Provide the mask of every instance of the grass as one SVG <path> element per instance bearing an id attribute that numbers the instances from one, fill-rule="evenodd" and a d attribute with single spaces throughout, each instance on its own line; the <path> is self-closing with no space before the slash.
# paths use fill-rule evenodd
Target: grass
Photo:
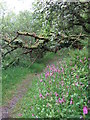
<path id="1" fill-rule="evenodd" d="M 46 71 L 38 78 L 34 78 L 33 85 L 28 91 L 26 95 L 18 102 L 13 112 L 14 112 L 14 117 L 17 118 L 45 118 L 49 117 L 60 118 L 76 118 L 78 119 L 82 117 L 83 118 L 88 118 L 89 116 L 89 114 L 85 114 L 83 110 L 86 106 L 87 109 L 88 101 L 88 93 L 87 89 L 88 85 L 88 81 L 87 77 L 88 73 L 88 52 L 86 48 L 84 48 L 84 49 L 80 51 L 78 50 L 71 50 L 70 49 L 69 54 L 66 59 L 65 57 L 63 60 L 63 64 L 58 61 L 58 66 L 52 65 L 46 67 Z M 16 115 L 15 113 L 16 111 Z"/>
<path id="2" fill-rule="evenodd" d="M 17 85 L 21 83 L 20 82 L 26 77 L 26 74 L 30 72 L 28 69 L 24 69 L 20 67 L 13 67 L 6 70 L 3 70 L 2 73 L 2 100 L 4 105 L 6 101 L 7 102 L 12 96 L 13 92 L 17 91 L 16 90 Z"/>
<path id="3" fill-rule="evenodd" d="M 2 70 L 2 98 L 3 104 L 6 104 L 9 99 L 10 101 L 10 99 L 15 92 L 18 85 L 22 83 L 21 82 L 25 79 L 28 74 L 36 73 L 40 73 L 45 67 L 48 61 L 49 63 L 50 61 L 50 60 L 54 59 L 55 56 L 58 56 L 58 54 L 48 53 L 44 56 L 45 57 L 41 59 L 41 61 L 36 62 L 29 68 L 28 66 L 31 64 L 29 60 L 29 62 L 24 61 L 18 66 L 13 66 L 5 70 Z"/>

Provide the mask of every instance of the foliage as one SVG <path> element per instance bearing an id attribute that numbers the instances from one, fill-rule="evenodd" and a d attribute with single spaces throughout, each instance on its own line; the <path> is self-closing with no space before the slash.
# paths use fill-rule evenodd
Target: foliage
<path id="1" fill-rule="evenodd" d="M 29 90 L 26 96 L 21 100 L 23 101 L 19 101 L 17 105 L 15 110 L 18 111 L 16 110 L 20 109 L 19 114 L 17 112 L 17 117 L 26 118 L 52 118 L 50 117 L 57 118 L 78 118 L 78 119 L 82 117 L 83 118 L 88 118 L 89 116 L 84 114 L 83 110 L 84 108 L 83 107 L 88 105 L 88 90 L 87 92 L 88 86 L 88 80 L 87 82 L 88 76 L 87 78 L 88 72 L 88 55 L 87 50 L 85 47 L 82 51 L 76 50 L 75 51 L 71 50 L 69 52 L 69 56 L 66 58 L 64 58 L 63 62 L 59 61 L 58 63 L 47 66 L 45 70 L 38 79 L 34 78 L 33 85 L 33 87 L 29 89 Z"/>
<path id="2" fill-rule="evenodd" d="M 78 40 L 73 44 L 77 44 L 73 46 L 77 48 L 80 46 L 81 40 L 82 38 L 79 39 L 78 35 L 79 37 L 84 32 L 88 39 L 89 27 L 89 6 L 90 6 L 89 2 L 85 3 L 86 4 L 79 2 L 72 3 L 68 2 L 60 2 L 51 0 L 49 1 L 45 1 L 43 2 L 39 0 L 39 1 L 34 2 L 33 7 L 34 12 L 27 11 L 21 12 L 17 15 L 11 11 L 6 14 L 5 15 L 3 11 L 3 16 L 4 17 L 0 18 L 2 29 L 2 53 L 4 54 L 9 54 L 3 58 L 3 66 L 4 66 L 6 62 L 6 67 L 8 62 L 9 65 L 8 56 L 11 58 L 9 60 L 13 58 L 14 55 L 16 55 L 15 58 L 16 58 L 20 57 L 23 52 L 27 52 L 27 54 L 29 53 L 29 55 L 28 55 L 24 54 L 29 57 L 31 61 L 37 57 L 35 56 L 39 56 L 38 59 L 40 59 L 45 55 L 47 51 L 56 52 L 63 47 L 69 47 L 74 40 Z M 7 39 L 13 41 L 13 40 L 16 35 L 17 31 L 29 32 L 34 34 L 35 36 L 36 34 L 40 36 L 48 37 L 49 41 L 44 44 L 45 43 L 40 44 L 38 48 L 32 50 L 33 52 L 28 52 L 28 50 L 27 46 L 29 46 L 29 47 L 39 40 L 29 37 L 24 36 L 24 35 L 17 37 L 17 39 L 11 44 L 15 45 L 17 44 L 19 50 L 13 50 L 13 46 L 10 46 L 9 43 L 6 42 Z M 4 11 L 5 4 L 4 6 L 2 2 L 2 7 L 1 5 L 0 9 Z M 24 45 L 24 49 L 23 50 L 22 44 Z M 74 38 L 69 37 L 71 36 L 74 36 Z M 82 45 L 81 47 L 78 48 L 82 48 Z M 80 35 L 78 34 L 79 32 L 80 34 Z M 78 28 L 77 26 L 78 24 Z"/>
<path id="3" fill-rule="evenodd" d="M 2 73 L 3 103 L 7 102 L 13 95 L 13 91 L 16 92 L 17 85 L 21 83 L 26 75 L 34 73 L 39 73 L 43 70 L 47 63 L 49 64 L 55 57 L 60 59 L 60 61 L 46 67 L 45 71 L 37 78 L 36 76 L 32 76 L 34 80 L 32 83 L 33 84 L 24 98 L 23 97 L 16 106 L 15 110 L 19 109 L 19 114 L 13 117 L 32 118 L 52 117 L 67 118 L 89 118 L 88 110 L 89 112 L 88 105 L 88 97 L 89 99 L 87 88 L 88 90 L 88 80 L 87 82 L 88 76 L 88 51 L 86 46 L 89 39 L 90 27 L 89 14 L 90 2 L 81 3 L 83 2 L 59 2 L 58 0 L 52 1 L 54 0 L 45 0 L 42 2 L 41 0 L 37 0 L 33 4 L 33 12 L 27 11 L 21 12 L 17 15 L 11 11 L 7 13 L 6 10 L 6 6 L 3 1 L 0 5 L 0 20 L 1 24 L 0 28 L 1 32 L 0 36 L 2 41 L 2 55 L 3 56 L 2 63 L 2 67 L 11 63 L 8 70 L 2 69 Z M 42 37 L 49 42 L 44 41 L 38 45 L 38 48 L 32 49 L 30 47 L 40 40 L 36 39 L 36 36 Z M 21 32 L 28 33 L 32 36 L 20 35 L 17 38 L 16 34 Z M 65 47 L 70 47 L 66 50 Z M 55 52 L 56 54 L 50 53 L 51 52 Z M 74 46 L 72 50 L 71 48 L 72 46 Z M 60 53 L 56 53 L 59 50 Z M 75 50 L 74 48 L 79 48 Z M 67 51 L 69 53 L 66 55 Z M 62 53 L 62 58 L 60 57 Z M 30 37 L 33 36 L 34 38 Z M 16 40 L 15 38 L 16 35 Z"/>
<path id="4" fill-rule="evenodd" d="M 17 88 L 18 83 L 19 84 L 21 84 L 22 81 L 26 78 L 27 74 L 31 74 L 33 77 L 33 73 L 40 73 L 45 67 L 48 61 L 49 63 L 52 59 L 53 58 L 54 60 L 54 57 L 58 57 L 58 54 L 48 53 L 42 58 L 42 59 L 37 61 L 32 65 L 30 66 L 32 67 L 29 67 L 31 63 L 30 62 L 29 60 L 26 60 L 27 58 L 25 60 L 24 56 L 22 57 L 20 62 L 18 66 L 16 65 L 15 65 L 11 67 L 6 70 L 2 69 L 2 96 L 3 104 L 7 103 L 8 100 L 12 97 L 13 93 L 13 91 L 15 92 Z"/>
<path id="5" fill-rule="evenodd" d="M 80 26 L 82 26 L 86 32 L 89 32 L 89 29 L 87 27 L 87 23 L 89 28 L 89 9 L 90 3 L 88 2 L 82 3 L 84 2 L 59 2 L 58 0 L 56 1 L 51 0 L 49 1 L 41 2 L 40 0 L 37 4 L 37 7 L 34 12 L 34 15 L 36 19 L 36 21 L 40 20 L 44 21 L 42 23 L 42 31 L 44 35 L 44 31 L 46 36 L 46 34 L 48 35 L 51 33 L 49 32 L 58 33 L 64 32 L 66 34 L 71 34 L 76 32 L 75 30 L 76 26 L 78 26 L 77 30 L 78 28 L 78 31 L 82 31 L 83 32 L 82 28 L 79 27 Z M 40 23 L 42 22 L 38 22 L 38 24 Z"/>

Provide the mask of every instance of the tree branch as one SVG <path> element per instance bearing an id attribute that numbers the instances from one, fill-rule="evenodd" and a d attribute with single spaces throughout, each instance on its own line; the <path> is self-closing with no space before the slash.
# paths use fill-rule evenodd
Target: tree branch
<path id="1" fill-rule="evenodd" d="M 25 32 L 19 32 L 18 30 L 17 34 L 19 35 L 30 36 L 36 38 L 34 39 L 46 40 L 44 41 L 49 41 L 49 39 L 47 38 L 37 36 L 35 33 L 31 33 Z"/>

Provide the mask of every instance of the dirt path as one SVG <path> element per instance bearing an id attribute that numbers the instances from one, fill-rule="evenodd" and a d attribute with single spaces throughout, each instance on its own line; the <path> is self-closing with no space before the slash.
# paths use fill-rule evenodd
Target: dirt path
<path id="1" fill-rule="evenodd" d="M 10 118 L 11 116 L 11 112 L 12 110 L 15 106 L 18 101 L 19 100 L 24 96 L 28 89 L 32 84 L 32 80 L 34 79 L 31 79 L 37 75 L 33 74 L 29 74 L 31 75 L 27 75 L 26 79 L 22 81 L 20 85 L 17 86 L 17 88 L 16 92 L 13 96 L 11 100 L 10 100 L 6 106 L 4 106 L 0 107 L 0 119 L 3 118 Z M 1 115 L 1 113 L 2 113 L 2 114 Z"/>
<path id="2" fill-rule="evenodd" d="M 11 100 L 9 100 L 8 104 L 5 106 L 0 107 L 0 119 L 3 118 L 10 118 L 11 116 L 12 109 L 14 108 L 17 103 L 26 93 L 28 89 L 28 87 L 29 89 L 31 85 L 32 87 L 32 81 L 34 77 L 36 77 L 42 73 L 38 73 L 40 74 L 35 74 L 37 75 L 33 74 L 27 75 L 26 79 L 21 82 L 22 83 L 17 86 L 17 90 L 15 91 L 17 91 L 13 96 Z M 55 61 L 59 62 L 62 60 L 60 59 L 55 58 L 49 62 L 48 63 L 47 65 L 50 65 L 54 63 Z"/>

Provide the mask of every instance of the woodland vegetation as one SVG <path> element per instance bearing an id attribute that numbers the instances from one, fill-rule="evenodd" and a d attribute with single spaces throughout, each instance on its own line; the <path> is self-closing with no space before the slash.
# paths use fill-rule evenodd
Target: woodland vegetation
<path id="1" fill-rule="evenodd" d="M 1 35 L 2 39 L 2 55 L 3 67 L 7 68 L 13 64 L 18 63 L 21 58 L 22 55 L 27 56 L 31 59 L 33 58 L 35 59 L 43 57 L 43 55 L 48 51 L 57 53 L 56 52 L 59 50 L 64 47 L 68 47 L 71 45 L 75 48 L 83 49 L 81 48 L 84 47 L 80 44 L 82 39 L 86 38 L 87 39 L 89 35 L 90 31 L 89 11 L 90 3 L 88 2 L 84 3 L 78 2 L 72 3 L 68 2 L 64 3 L 57 2 L 59 1 L 53 2 L 52 0 L 44 3 L 39 1 L 35 4 L 34 5 L 34 12 L 32 13 L 28 12 L 30 11 L 20 12 L 17 16 L 16 14 L 11 12 L 6 15 L 4 15 L 5 10 L 4 12 L 3 4 L 1 4 L 2 13 L 2 17 L 1 21 L 2 21 L 1 27 L 2 31 Z"/>
<path id="2" fill-rule="evenodd" d="M 6 14 L 7 8 L 4 2 L 3 1 L 0 5 L 0 9 L 1 13 L 0 18 L 1 25 L 0 28 L 1 32 L 0 35 L 1 39 L 0 43 L 2 46 L 1 50 L 2 56 L 2 65 L 3 75 L 2 77 L 4 89 L 6 87 L 9 87 L 9 85 L 11 81 L 9 79 L 7 85 L 5 82 L 5 79 L 8 78 L 10 79 L 10 76 L 8 77 L 7 78 L 8 74 L 10 75 L 10 69 L 13 70 L 17 68 L 18 67 L 22 67 L 22 68 L 26 67 L 31 68 L 34 63 L 36 64 L 39 63 L 39 64 L 39 68 L 42 63 L 43 65 L 45 55 L 49 53 L 53 54 L 53 56 L 57 55 L 57 53 L 63 54 L 63 59 L 66 54 L 65 52 L 64 54 L 64 50 L 69 51 L 69 53 L 65 59 L 65 65 L 69 65 L 70 61 L 72 61 L 71 66 L 67 70 L 67 67 L 64 74 L 62 69 L 66 66 L 62 66 L 59 71 L 55 66 L 49 66 L 47 71 L 44 76 L 44 72 L 42 78 L 40 78 L 39 89 L 36 81 L 36 88 L 41 90 L 42 92 L 44 88 L 44 83 L 41 81 L 45 81 L 45 79 L 49 80 L 49 76 L 51 80 L 54 73 L 56 77 L 60 73 L 58 72 L 62 71 L 62 75 L 60 77 L 64 79 L 61 83 L 64 84 L 63 82 L 67 83 L 66 85 L 69 86 L 72 84 L 74 84 L 81 90 L 79 83 L 81 84 L 81 81 L 85 86 L 81 89 L 83 89 L 81 93 L 79 93 L 81 100 L 80 102 L 74 101 L 77 102 L 77 106 L 71 107 L 71 105 L 74 99 L 75 99 L 75 95 L 71 95 L 71 97 L 66 97 L 71 101 L 70 106 L 69 106 L 71 111 L 67 112 L 69 102 L 65 103 L 64 97 L 62 102 L 60 98 L 58 98 L 59 102 L 63 103 L 64 104 L 62 105 L 67 107 L 63 110 L 58 107 L 53 106 L 53 100 L 57 100 L 57 97 L 62 93 L 59 93 L 58 89 L 53 86 L 55 85 L 50 86 L 45 82 L 45 83 L 48 87 L 53 89 L 51 91 L 55 92 L 55 97 L 51 97 L 47 99 L 52 101 L 47 105 L 45 101 L 44 102 L 45 105 L 50 107 L 50 111 L 48 110 L 45 115 L 45 111 L 47 109 L 43 106 L 43 110 L 41 110 L 43 105 L 39 102 L 42 101 L 45 92 L 41 93 L 37 92 L 35 96 L 39 99 L 40 98 L 41 99 L 33 102 L 31 106 L 36 104 L 37 108 L 39 107 L 40 111 L 35 108 L 31 113 L 27 108 L 28 113 L 20 111 L 23 113 L 18 117 L 27 117 L 31 114 L 31 117 L 60 117 L 62 118 L 68 116 L 72 113 L 72 118 L 75 114 L 80 117 L 81 116 L 84 118 L 89 116 L 90 115 L 86 116 L 87 112 L 87 108 L 88 94 L 86 90 L 87 82 L 87 77 L 86 77 L 88 73 L 87 68 L 88 70 L 88 54 L 89 44 L 88 44 L 90 36 L 90 2 L 59 2 L 58 0 L 54 1 L 52 0 L 48 0 L 44 1 L 36 0 L 33 4 L 33 12 L 27 11 L 27 10 L 23 12 L 22 11 L 17 14 L 11 11 L 7 13 Z M 70 83 L 65 82 L 65 79 L 69 79 L 69 74 L 70 70 L 72 73 L 72 67 L 74 69 L 72 74 L 75 74 L 70 76 L 70 79 L 73 75 L 73 79 L 75 78 L 74 82 L 75 82 L 76 79 L 76 83 L 74 83 L 68 84 Z M 55 78 L 56 82 L 57 81 L 55 84 L 59 84 L 58 77 Z M 50 90 L 44 90 L 47 91 L 47 96 L 49 96 L 49 94 Z M 60 89 L 63 93 L 66 88 L 65 86 L 62 91 L 62 89 Z M 83 94 L 87 97 L 82 98 L 81 94 Z M 52 75 L 50 76 L 49 72 L 52 71 Z M 76 93 L 76 87 L 75 89 L 71 87 Z M 34 86 L 31 91 L 35 90 Z M 81 111 L 85 111 L 83 110 L 86 109 L 86 113 Z M 30 90 L 27 95 L 27 96 L 30 94 Z M 80 111 L 79 112 L 78 107 L 80 107 Z M 77 82 L 78 79 L 80 79 L 80 83 L 79 81 Z M 22 105 L 24 101 L 25 100 L 22 100 Z M 26 99 L 26 102 L 28 102 L 28 99 Z M 57 112 L 61 110 L 63 112 Z M 15 84 L 16 80 L 15 83 L 13 80 L 13 84 Z M 5 90 L 4 93 L 7 94 Z M 46 58 L 47 62 L 48 58 Z M 25 71 L 26 75 L 27 71 Z M 82 80 L 82 79 L 82 78 L 86 80 Z M 78 56 L 79 58 L 76 57 Z M 66 95 L 66 90 L 65 93 Z M 69 95 L 70 96 L 71 92 Z"/>

